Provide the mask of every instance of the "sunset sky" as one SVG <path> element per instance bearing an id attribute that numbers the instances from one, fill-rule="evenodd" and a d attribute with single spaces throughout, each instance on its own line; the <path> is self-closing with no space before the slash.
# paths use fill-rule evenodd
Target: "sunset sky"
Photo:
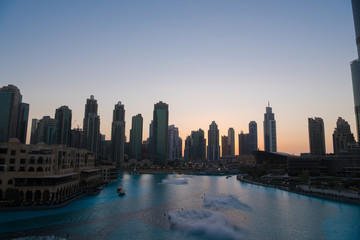
<path id="1" fill-rule="evenodd" d="M 144 140 L 148 137 L 154 104 L 162 100 L 169 105 L 169 123 L 178 127 L 183 140 L 194 130 L 201 128 L 207 133 L 212 120 L 218 124 L 221 135 L 227 135 L 228 127 L 234 127 L 236 136 L 236 155 L 238 147 L 237 135 L 242 130 L 248 133 L 248 123 L 253 120 L 257 122 L 259 148 L 263 150 L 263 122 L 265 109 L 269 100 L 277 122 L 278 151 L 293 154 L 309 152 L 308 117 L 322 117 L 325 125 L 326 152 L 333 153 L 332 136 L 339 115 L 348 121 L 355 135 L 355 119 L 350 64 L 357 56 L 353 18 L 350 0 L 185 0 L 178 1 L 160 0 L 73 1 L 69 0 L 58 1 L 37 0 L 31 1 L 0 1 L 0 87 L 11 83 L 19 88 L 25 102 L 30 104 L 29 132 L 32 118 L 41 118 L 46 115 L 54 117 L 55 109 L 67 104 L 73 113 L 73 127 L 82 127 L 86 99 L 93 94 L 98 102 L 98 109 L 101 120 L 101 133 L 110 139 L 112 112 L 115 104 L 120 100 L 126 107 L 126 133 L 128 140 L 132 116 L 141 113 L 144 119 Z"/>

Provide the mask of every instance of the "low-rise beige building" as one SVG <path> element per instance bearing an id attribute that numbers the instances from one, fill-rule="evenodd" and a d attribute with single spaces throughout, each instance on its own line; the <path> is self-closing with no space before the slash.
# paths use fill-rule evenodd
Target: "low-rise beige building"
<path id="1" fill-rule="evenodd" d="M 63 202 L 82 193 L 92 191 L 102 184 L 101 170 L 94 167 L 95 158 L 95 154 L 83 149 L 70 148 L 63 145 L 47 145 L 43 143 L 39 143 L 35 145 L 29 145 L 21 144 L 18 139 L 12 139 L 7 143 L 0 144 L 0 204 L 5 205 L 14 204 L 18 205 L 47 204 Z"/>

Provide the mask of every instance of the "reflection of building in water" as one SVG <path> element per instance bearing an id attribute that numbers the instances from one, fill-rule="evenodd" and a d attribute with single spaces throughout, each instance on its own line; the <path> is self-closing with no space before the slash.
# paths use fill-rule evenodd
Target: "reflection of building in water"
<path id="1" fill-rule="evenodd" d="M 73 197 L 80 193 L 92 191 L 97 187 L 102 184 L 101 170 L 94 168 L 94 154 L 83 149 L 70 148 L 63 145 L 54 145 L 50 146 L 43 143 L 35 145 L 28 145 L 22 144 L 16 139 L 12 139 L 7 143 L 0 144 L 0 203 L 4 201 L 19 204 L 61 202 Z"/>

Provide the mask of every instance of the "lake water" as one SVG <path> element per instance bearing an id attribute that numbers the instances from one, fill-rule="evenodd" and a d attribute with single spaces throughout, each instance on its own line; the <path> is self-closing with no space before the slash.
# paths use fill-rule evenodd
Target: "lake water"
<path id="1" fill-rule="evenodd" d="M 62 208 L 47 210 L 4 212 L 0 212 L 0 238 L 42 239 L 38 237 L 23 237 L 28 236 L 52 236 L 47 239 L 190 239 L 312 239 L 316 240 L 325 239 L 360 239 L 360 206 L 341 203 L 309 197 L 287 192 L 281 190 L 238 182 L 235 176 L 227 178 L 223 176 L 204 176 L 152 174 L 133 175 L 121 174 L 117 183 L 111 183 L 102 190 L 98 195 L 84 197 Z M 126 191 L 126 196 L 120 197 L 116 192 L 116 188 L 120 183 Z"/>

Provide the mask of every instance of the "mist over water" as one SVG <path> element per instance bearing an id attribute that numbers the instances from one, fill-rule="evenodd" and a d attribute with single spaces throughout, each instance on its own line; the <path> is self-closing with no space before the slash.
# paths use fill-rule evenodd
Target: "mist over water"
<path id="1" fill-rule="evenodd" d="M 102 190 L 98 195 L 85 197 L 62 208 L 49 210 L 5 212 L 0 213 L 0 239 L 11 239 L 15 238 L 30 239 L 140 239 L 188 239 L 192 240 L 205 239 L 340 239 L 357 239 L 360 234 L 360 206 L 334 202 L 300 195 L 282 191 L 239 182 L 235 177 L 215 176 L 193 176 L 170 174 L 154 174 L 132 175 L 124 173 L 120 175 L 118 182 L 111 183 Z M 126 195 L 122 198 L 117 195 L 116 188 L 120 183 L 126 191 Z"/>

